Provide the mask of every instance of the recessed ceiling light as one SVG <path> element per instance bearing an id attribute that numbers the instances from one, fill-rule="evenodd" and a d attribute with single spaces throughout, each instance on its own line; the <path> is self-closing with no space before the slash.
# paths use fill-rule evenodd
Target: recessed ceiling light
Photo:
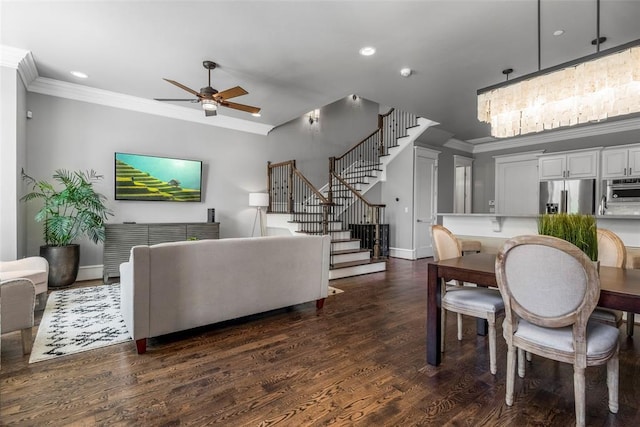
<path id="1" fill-rule="evenodd" d="M 254 117 L 261 117 L 261 114 L 259 113 L 252 113 L 251 115 Z"/>
<path id="2" fill-rule="evenodd" d="M 359 53 L 364 56 L 370 56 L 376 53 L 376 49 L 373 47 L 367 46 L 369 47 L 364 47 L 359 50 Z"/>
<path id="3" fill-rule="evenodd" d="M 565 32 L 564 30 L 560 29 L 553 32 L 554 37 L 555 36 L 560 36 L 564 34 Z"/>
<path id="4" fill-rule="evenodd" d="M 410 68 L 402 68 L 400 71 L 401 76 L 405 77 L 409 77 L 412 73 L 412 69 Z"/>
<path id="5" fill-rule="evenodd" d="M 71 71 L 70 73 L 75 77 L 83 79 L 87 79 L 89 77 L 86 73 L 78 71 Z"/>

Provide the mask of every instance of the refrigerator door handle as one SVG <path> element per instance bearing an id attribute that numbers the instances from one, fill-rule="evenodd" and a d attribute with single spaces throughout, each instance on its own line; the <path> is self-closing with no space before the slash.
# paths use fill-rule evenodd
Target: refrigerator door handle
<path id="1" fill-rule="evenodd" d="M 559 193 L 561 193 L 560 202 L 560 212 L 563 213 L 567 213 L 567 200 L 568 192 L 567 190 L 563 190 Z"/>

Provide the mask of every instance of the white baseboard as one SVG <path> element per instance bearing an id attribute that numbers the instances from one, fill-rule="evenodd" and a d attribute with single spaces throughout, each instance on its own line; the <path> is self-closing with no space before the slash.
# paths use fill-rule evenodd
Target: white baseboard
<path id="1" fill-rule="evenodd" d="M 94 265 L 92 266 L 83 266 L 79 267 L 78 275 L 76 281 L 94 280 L 103 278 L 103 265 Z"/>
<path id="2" fill-rule="evenodd" d="M 415 250 L 410 249 L 394 248 L 389 248 L 389 256 L 392 257 L 406 259 L 410 260 L 414 260 L 416 259 Z"/>

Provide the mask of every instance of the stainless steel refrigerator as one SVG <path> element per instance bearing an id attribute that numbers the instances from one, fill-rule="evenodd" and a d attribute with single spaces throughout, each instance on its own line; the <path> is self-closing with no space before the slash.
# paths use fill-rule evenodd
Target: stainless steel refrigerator
<path id="1" fill-rule="evenodd" d="M 595 203 L 596 179 L 585 179 L 583 180 L 566 180 L 544 181 L 540 182 L 539 203 L 539 213 L 568 213 L 595 214 Z"/>

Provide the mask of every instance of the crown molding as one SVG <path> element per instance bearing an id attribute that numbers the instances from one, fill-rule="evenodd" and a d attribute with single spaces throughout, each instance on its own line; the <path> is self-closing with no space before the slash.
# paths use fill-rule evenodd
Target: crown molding
<path id="1" fill-rule="evenodd" d="M 445 142 L 444 146 L 453 149 L 469 153 L 473 153 L 474 151 L 474 146 L 468 142 L 460 140 L 453 138 L 451 138 Z"/>
<path id="2" fill-rule="evenodd" d="M 0 66 L 7 67 L 17 69 L 20 62 L 26 55 L 29 51 L 4 45 L 0 45 Z"/>
<path id="3" fill-rule="evenodd" d="M 205 117 L 202 111 L 123 94 L 43 77 L 38 77 L 27 87 L 28 91 L 37 93 L 122 109 L 157 115 L 212 126 L 226 128 L 255 134 L 266 135 L 273 129 L 272 125 L 258 123 L 221 115 L 213 117 Z"/>
<path id="4" fill-rule="evenodd" d="M 583 138 L 593 136 L 623 132 L 633 130 L 640 130 L 640 117 L 635 117 L 630 119 L 607 122 L 547 132 L 534 135 L 497 140 L 491 137 L 492 142 L 486 142 L 474 145 L 473 153 L 481 153 L 528 146 L 565 140 Z"/>
<path id="5" fill-rule="evenodd" d="M 35 62 L 31 53 L 32 52 L 26 50 L 2 45 L 0 45 L 0 65 L 11 68 L 17 69 L 17 70 L 26 88 L 38 77 L 38 73 Z"/>

